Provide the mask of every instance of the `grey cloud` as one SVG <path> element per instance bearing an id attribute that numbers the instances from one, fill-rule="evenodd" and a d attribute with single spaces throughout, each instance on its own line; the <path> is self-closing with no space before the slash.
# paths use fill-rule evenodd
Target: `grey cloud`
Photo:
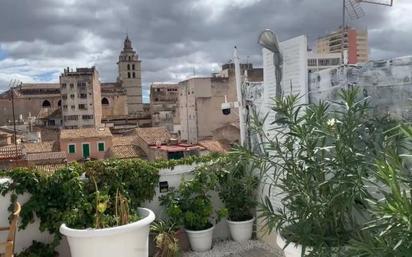
<path id="1" fill-rule="evenodd" d="M 215 17 L 213 11 L 213 6 L 199 5 L 199 0 L 150 0 L 99 0 L 82 1 L 76 0 L 3 0 L 0 4 L 0 46 L 8 51 L 9 59 L 26 59 L 28 66 L 33 63 L 46 66 L 56 63 L 59 68 L 72 64 L 83 65 L 96 64 L 104 81 L 115 80 L 117 72 L 116 62 L 126 33 L 132 38 L 134 46 L 142 60 L 143 80 L 145 89 L 154 81 L 172 81 L 192 74 L 195 66 L 197 75 L 205 75 L 213 71 L 218 64 L 222 64 L 231 59 L 233 46 L 237 44 L 244 60 L 248 59 L 257 65 L 261 65 L 260 49 L 256 42 L 259 32 L 266 28 L 271 28 L 278 33 L 281 41 L 305 33 L 311 42 L 321 35 L 338 27 L 341 21 L 341 1 L 319 0 L 262 0 L 246 5 L 230 5 Z M 370 39 L 372 58 L 391 57 L 406 54 L 412 50 L 405 46 L 412 36 L 399 30 L 389 31 L 388 17 L 386 8 L 364 5 L 367 16 L 358 21 L 349 22 L 359 26 L 367 24 L 369 29 L 373 29 Z M 392 42 L 387 36 L 390 31 L 399 40 Z M 92 35 L 89 43 L 84 38 L 88 35 Z M 0 77 L 0 91 L 4 81 Z"/>

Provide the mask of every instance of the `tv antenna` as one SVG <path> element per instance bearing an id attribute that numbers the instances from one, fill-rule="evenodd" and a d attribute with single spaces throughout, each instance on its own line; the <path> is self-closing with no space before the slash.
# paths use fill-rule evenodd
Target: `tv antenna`
<path id="1" fill-rule="evenodd" d="M 358 19 L 366 15 L 361 5 L 362 3 L 369 4 L 391 7 L 393 6 L 393 0 L 342 0 L 343 4 L 342 9 L 342 19 L 341 52 L 341 58 L 342 64 L 345 64 L 344 57 L 344 52 L 345 48 L 344 46 L 345 42 L 346 22 L 346 15 L 347 15 L 352 19 Z"/>

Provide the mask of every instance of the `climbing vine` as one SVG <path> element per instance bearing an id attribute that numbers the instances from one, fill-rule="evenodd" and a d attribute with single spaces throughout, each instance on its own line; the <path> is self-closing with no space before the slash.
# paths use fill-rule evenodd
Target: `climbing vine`
<path id="1" fill-rule="evenodd" d="M 4 196 L 11 192 L 11 207 L 16 200 L 18 195 L 29 193 L 30 197 L 22 207 L 20 229 L 25 229 L 27 225 L 33 222 L 36 215 L 40 221 L 40 231 L 46 231 L 54 235 L 54 240 L 50 245 L 41 244 L 41 252 L 48 253 L 54 253 L 55 247 L 59 244 L 61 237 L 59 230 L 60 224 L 65 223 L 68 227 L 81 229 L 93 227 L 99 228 L 120 225 L 118 216 L 115 212 L 115 202 L 121 197 L 130 214 L 130 222 L 137 219 L 138 215 L 137 210 L 144 202 L 152 200 L 155 195 L 155 190 L 159 180 L 159 169 L 172 168 L 178 165 L 190 165 L 195 163 L 206 162 L 217 157 L 216 153 L 204 156 L 193 156 L 178 160 L 165 160 L 152 162 L 143 160 L 113 160 L 88 162 L 82 165 L 74 163 L 60 169 L 49 175 L 43 174 L 35 169 L 25 168 L 20 168 L 0 173 L 0 177 L 7 177 L 11 179 L 0 185 L 0 194 Z M 39 247 L 33 244 L 30 249 Z M 50 255 L 46 254 L 41 256 L 47 257 Z M 23 254 L 27 256 L 27 251 Z"/>

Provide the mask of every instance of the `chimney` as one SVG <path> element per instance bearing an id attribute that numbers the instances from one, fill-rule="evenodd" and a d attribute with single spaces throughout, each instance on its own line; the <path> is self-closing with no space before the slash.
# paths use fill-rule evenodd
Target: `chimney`
<path id="1" fill-rule="evenodd" d="M 171 138 L 170 141 L 170 145 L 178 145 L 178 139 L 176 138 Z"/>

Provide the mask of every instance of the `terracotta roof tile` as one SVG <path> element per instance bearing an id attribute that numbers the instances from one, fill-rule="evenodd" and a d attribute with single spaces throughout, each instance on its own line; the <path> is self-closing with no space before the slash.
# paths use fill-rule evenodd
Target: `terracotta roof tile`
<path id="1" fill-rule="evenodd" d="M 31 153 L 26 155 L 27 162 L 28 161 L 46 161 L 47 163 L 50 162 L 55 162 L 60 160 L 62 163 L 66 158 L 66 152 L 44 152 L 42 153 Z"/>
<path id="2" fill-rule="evenodd" d="M 220 142 L 216 140 L 202 140 L 197 143 L 207 149 L 208 151 L 213 152 L 225 153 L 228 151 L 229 147 L 230 146 L 225 145 Z"/>
<path id="3" fill-rule="evenodd" d="M 26 153 L 40 153 L 57 151 L 57 146 L 55 141 L 47 141 L 49 142 L 33 143 L 29 143 L 23 144 L 23 148 L 25 149 Z"/>
<path id="4" fill-rule="evenodd" d="M 111 149 L 111 157 L 119 159 L 141 158 L 145 158 L 146 156 L 142 149 L 135 145 L 119 145 L 115 146 L 112 146 Z"/>
<path id="5" fill-rule="evenodd" d="M 16 146 L 14 145 L 10 145 L 6 146 L 0 147 L 0 160 L 8 159 L 12 159 L 16 158 Z M 21 158 L 23 156 L 23 152 L 22 147 L 23 146 L 19 145 L 17 147 L 17 158 Z"/>
<path id="6" fill-rule="evenodd" d="M 60 131 L 60 138 L 63 139 L 88 138 L 103 137 L 112 137 L 112 135 L 109 129 L 110 128 L 80 128 L 78 129 L 64 129 Z"/>
<path id="7" fill-rule="evenodd" d="M 150 128 L 137 128 L 136 131 L 137 135 L 141 138 L 149 145 L 156 145 L 157 142 L 160 142 L 162 144 L 166 144 L 170 140 L 171 136 L 167 129 L 162 127 L 152 127 Z"/>
<path id="8" fill-rule="evenodd" d="M 129 145 L 133 144 L 136 140 L 136 136 L 134 135 L 130 136 L 114 136 L 112 140 L 113 146 L 128 145 Z"/>

